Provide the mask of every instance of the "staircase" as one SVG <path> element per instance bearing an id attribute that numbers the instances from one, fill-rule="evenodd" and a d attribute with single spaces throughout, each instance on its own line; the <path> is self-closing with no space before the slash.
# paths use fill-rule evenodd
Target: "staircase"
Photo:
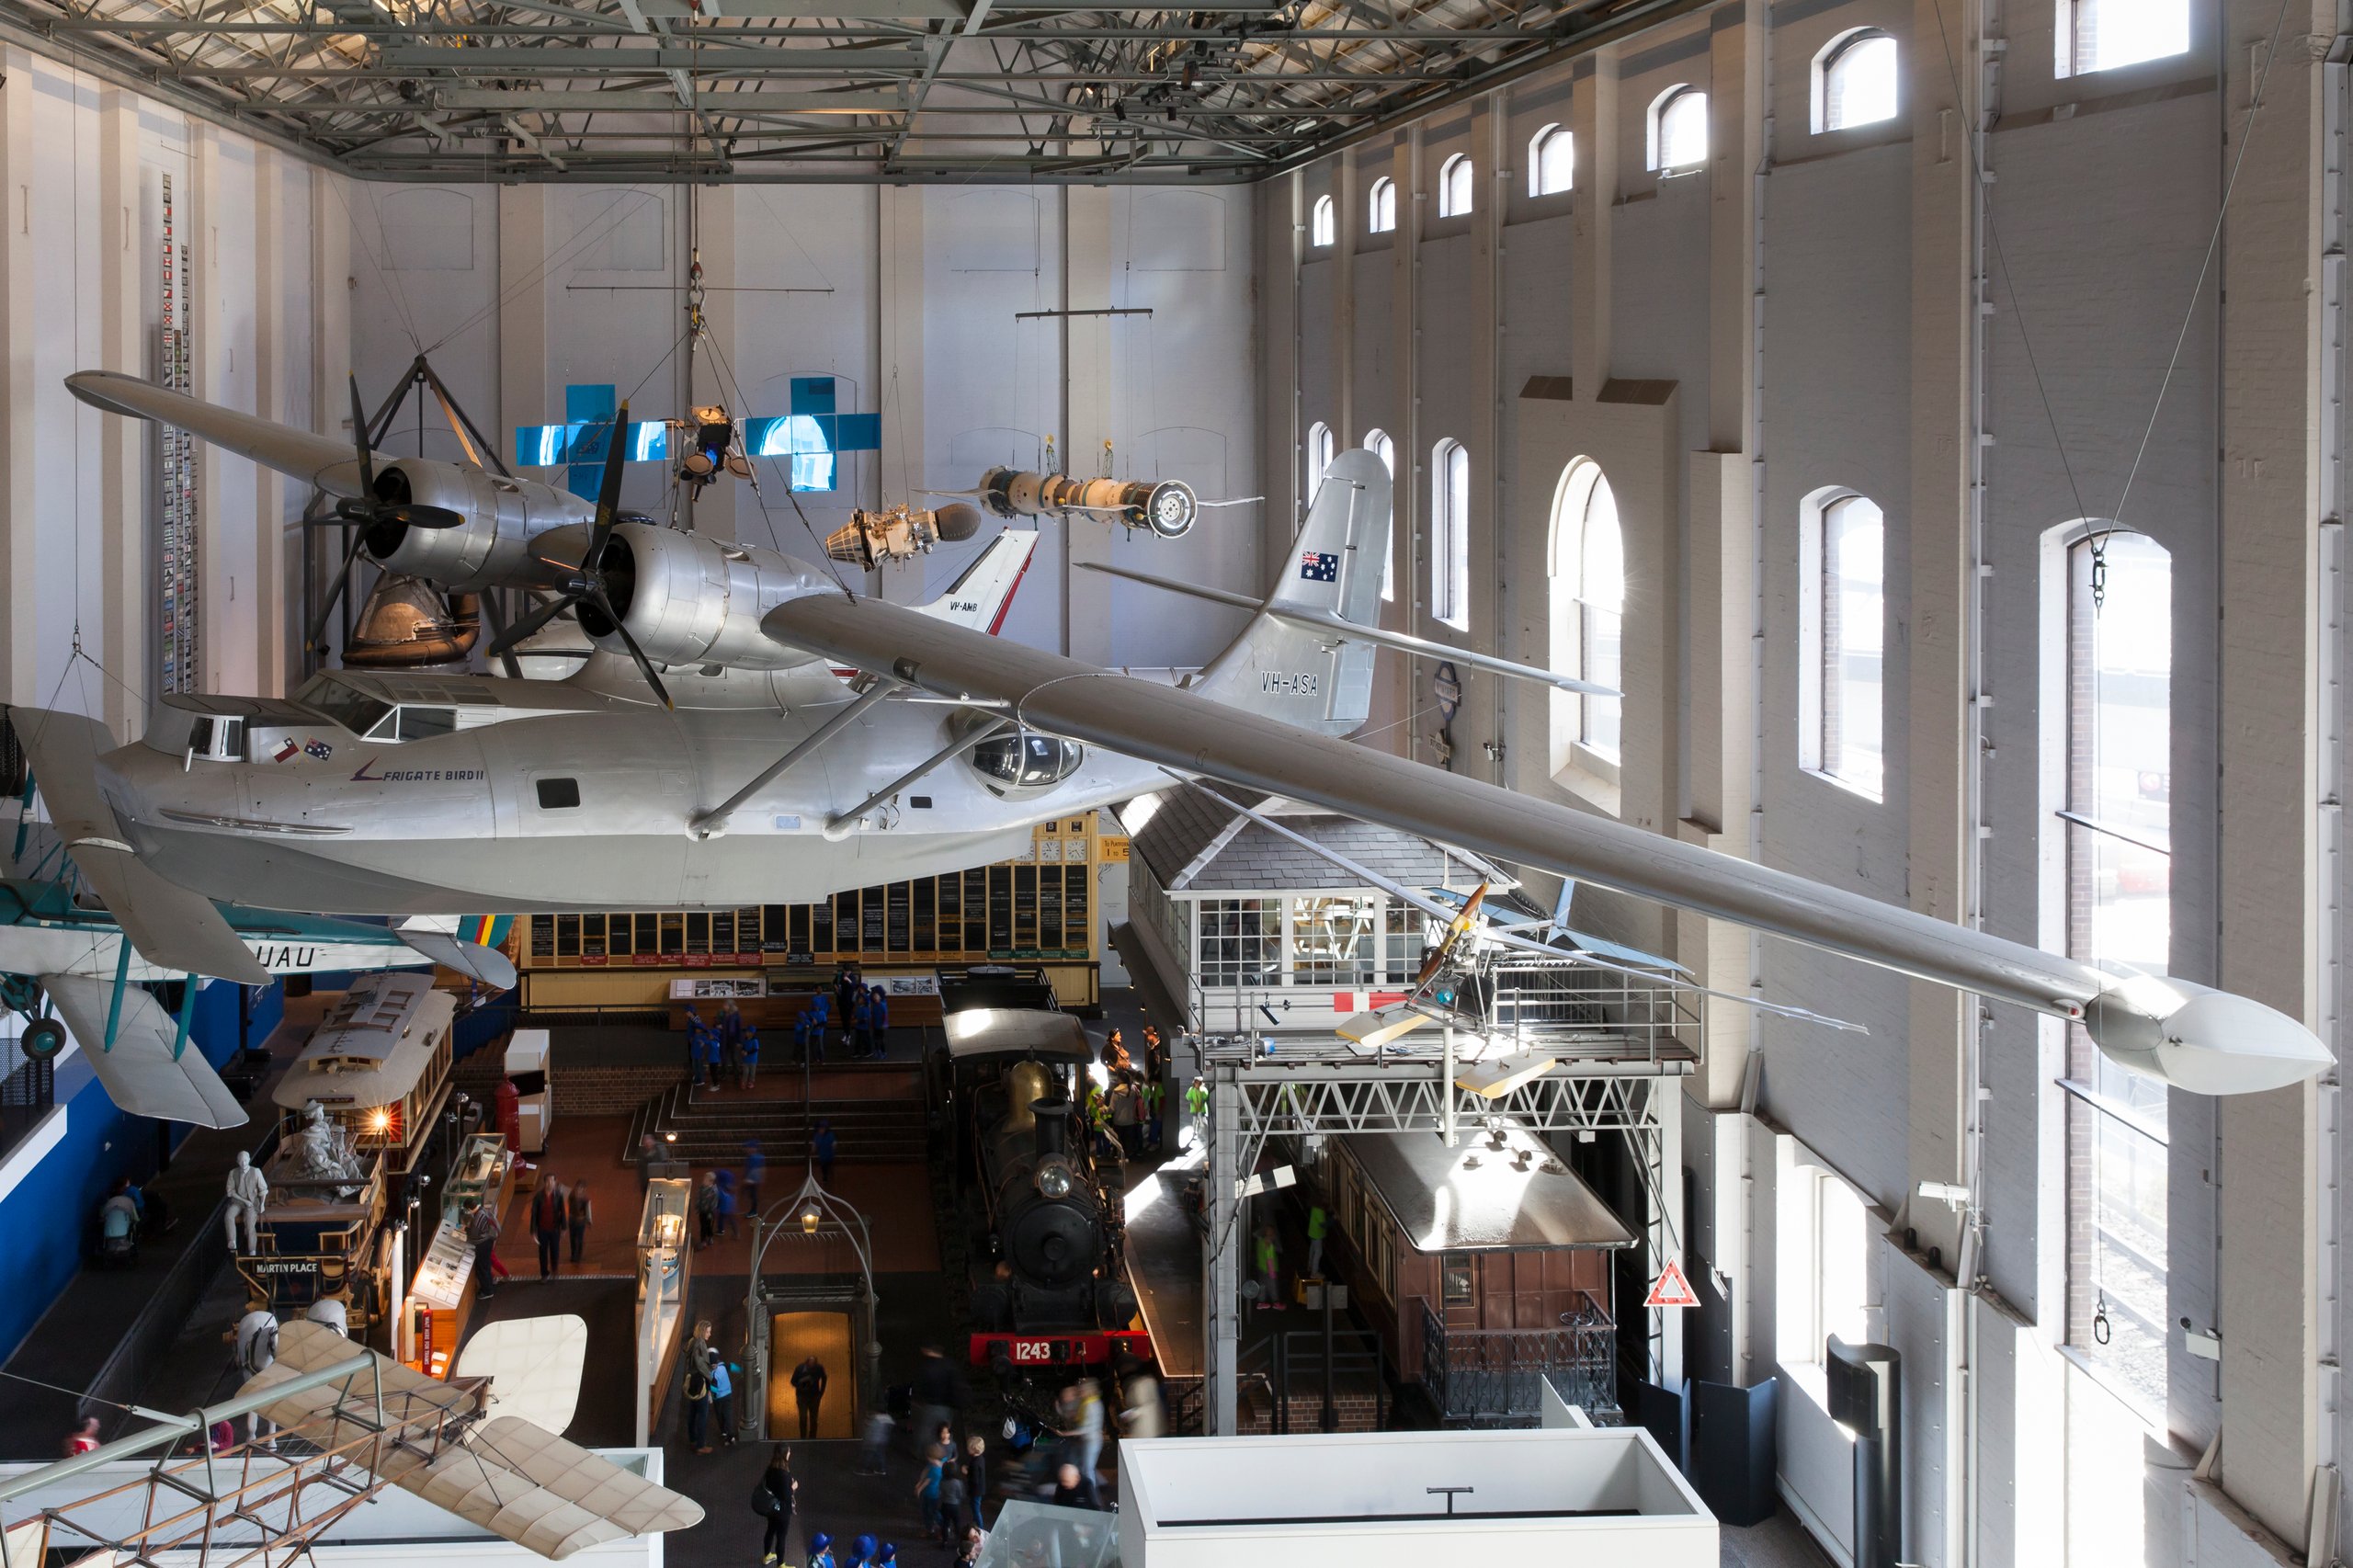
<path id="1" fill-rule="evenodd" d="M 814 1097 L 804 1107 L 795 1084 L 789 1097 L 746 1095 L 733 1090 L 691 1095 L 684 1084 L 675 1085 L 640 1105 L 630 1119 L 623 1154 L 625 1164 L 638 1161 L 642 1137 L 650 1131 L 662 1149 L 660 1157 L 699 1166 L 740 1166 L 747 1142 L 757 1140 L 772 1173 L 799 1165 L 809 1157 L 808 1133 L 819 1120 L 830 1121 L 835 1139 L 837 1161 L 847 1163 L 922 1163 L 928 1154 L 927 1108 L 921 1096 L 921 1075 L 911 1071 L 870 1073 L 862 1094 Z"/>

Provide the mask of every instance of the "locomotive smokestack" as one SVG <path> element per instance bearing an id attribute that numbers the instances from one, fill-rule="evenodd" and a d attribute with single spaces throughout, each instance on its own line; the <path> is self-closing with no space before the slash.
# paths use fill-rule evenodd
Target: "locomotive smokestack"
<path id="1" fill-rule="evenodd" d="M 1068 1119 L 1072 1108 L 1068 1100 L 1058 1097 L 1035 1100 L 1030 1108 L 1035 1122 L 1035 1153 L 1040 1158 L 1066 1154 L 1068 1141 Z"/>

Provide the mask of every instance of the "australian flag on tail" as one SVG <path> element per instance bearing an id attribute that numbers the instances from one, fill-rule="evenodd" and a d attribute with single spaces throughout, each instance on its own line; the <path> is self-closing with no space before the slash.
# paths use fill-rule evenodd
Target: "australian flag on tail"
<path id="1" fill-rule="evenodd" d="M 1300 575 L 1302 579 L 1325 583 L 1336 583 L 1339 574 L 1339 556 L 1333 552 L 1308 551 L 1303 553 Z"/>

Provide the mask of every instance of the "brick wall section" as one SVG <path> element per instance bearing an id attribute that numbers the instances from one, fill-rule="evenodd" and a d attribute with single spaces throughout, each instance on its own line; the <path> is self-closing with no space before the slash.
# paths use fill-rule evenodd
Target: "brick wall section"
<path id="1" fill-rule="evenodd" d="M 553 1076 L 554 1111 L 557 1117 L 629 1115 L 652 1097 L 684 1080 L 683 1066 L 628 1065 L 624 1066 L 558 1068 Z M 483 1050 L 458 1063 L 451 1081 L 458 1089 L 489 1102 L 503 1074 L 503 1056 L 497 1052 Z"/>

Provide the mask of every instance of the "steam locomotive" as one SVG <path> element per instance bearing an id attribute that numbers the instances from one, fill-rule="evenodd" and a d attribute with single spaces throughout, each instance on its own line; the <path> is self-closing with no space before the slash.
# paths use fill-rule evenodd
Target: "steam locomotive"
<path id="1" fill-rule="evenodd" d="M 972 1358 L 976 1364 L 1091 1363 L 1108 1360 L 1116 1346 L 1148 1355 L 1147 1336 L 1129 1327 L 1137 1309 L 1122 1267 L 1120 1194 L 1115 1173 L 1107 1182 L 1077 1127 L 1071 1093 L 1094 1055 L 1079 1020 L 1055 1007 L 1042 978 L 1026 985 L 1007 971 L 976 971 L 942 982 L 948 1102 L 954 1109 L 958 1187 L 977 1189 Z"/>

